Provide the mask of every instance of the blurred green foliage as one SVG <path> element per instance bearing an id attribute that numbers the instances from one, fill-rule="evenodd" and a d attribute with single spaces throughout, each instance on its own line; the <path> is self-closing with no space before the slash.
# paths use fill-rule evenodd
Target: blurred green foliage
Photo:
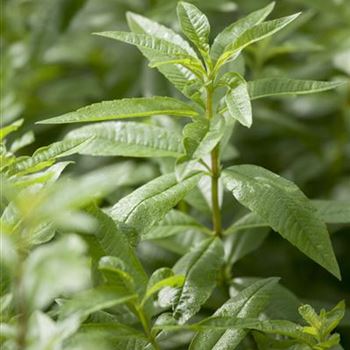
<path id="1" fill-rule="evenodd" d="M 38 148 L 59 140 L 71 127 L 51 125 L 34 125 L 37 121 L 65 113 L 94 102 L 125 97 L 163 95 L 179 97 L 179 93 L 155 70 L 149 68 L 137 49 L 91 35 L 93 31 L 126 30 L 125 12 L 130 11 L 142 14 L 178 30 L 175 0 L 5 0 L 2 5 L 1 40 L 1 124 L 7 125 L 21 118 L 24 126 L 8 135 L 3 161 L 12 162 Z M 346 84 L 335 90 L 314 95 L 295 98 L 273 98 L 254 102 L 254 125 L 250 130 L 237 126 L 231 140 L 231 153 L 224 164 L 249 163 L 261 165 L 293 181 L 311 198 L 350 200 L 350 2 L 346 0 L 278 0 L 273 14 L 278 17 L 301 11 L 302 15 L 285 30 L 250 47 L 244 54 L 244 62 L 235 63 L 250 79 L 286 76 L 297 79 L 344 80 Z M 62 293 L 66 296 L 91 285 L 86 254 L 89 250 L 89 236 L 80 237 L 66 233 L 92 231 L 95 218 L 79 210 L 96 198 L 103 198 L 103 203 L 108 206 L 141 184 L 158 175 L 168 166 L 155 158 L 146 163 L 138 160 L 125 161 L 118 158 L 73 157 L 74 166 L 65 162 L 54 164 L 59 157 L 70 155 L 80 145 L 71 145 L 66 149 L 60 144 L 54 156 L 33 162 L 14 175 L 15 190 L 2 183 L 5 197 L 18 200 L 23 212 L 14 214 L 8 206 L 3 217 L 10 222 L 20 215 L 26 219 L 22 225 L 28 235 L 2 242 L 3 260 L 1 305 L 7 306 L 9 275 L 32 274 L 44 263 L 51 267 L 45 272 L 56 276 L 69 275 L 47 283 L 52 283 L 52 294 L 35 303 L 35 309 L 44 311 L 51 302 Z M 237 290 L 241 290 L 246 276 L 257 277 L 280 276 L 283 284 L 302 300 L 316 307 L 328 307 L 342 299 L 350 301 L 350 225 L 332 224 L 329 228 L 343 277 L 342 283 L 337 281 L 278 236 L 262 232 L 263 238 L 252 253 L 240 256 L 234 268 Z M 196 234 L 188 242 L 180 235 L 176 238 L 141 243 L 138 252 L 146 271 L 150 273 L 159 267 L 170 266 L 196 242 Z M 267 4 L 264 0 L 199 0 L 191 1 L 209 15 L 214 35 L 236 19 Z M 52 324 L 39 310 L 35 317 L 25 321 L 33 331 L 42 330 L 42 338 L 50 334 L 65 339 L 80 326 L 74 318 Z M 231 199 L 225 198 L 223 206 L 224 223 L 226 227 L 245 213 Z M 350 347 L 350 315 L 348 311 L 339 329 L 344 349 Z M 50 186 L 39 198 L 29 190 L 17 198 L 17 190 L 27 187 L 33 181 Z M 101 179 L 111 185 L 90 191 L 92 185 L 87 175 L 77 175 L 93 170 L 100 173 Z M 194 197 L 187 200 L 197 208 L 195 215 L 206 224 L 207 206 Z M 41 217 L 55 216 L 54 227 L 38 227 Z M 217 308 L 220 295 L 209 300 L 207 314 Z M 67 173 L 74 173 L 77 178 L 56 180 L 67 165 Z M 74 202 L 73 194 L 78 192 L 87 194 L 81 202 Z M 63 191 L 69 194 L 64 202 L 53 200 Z M 17 263 L 25 271 L 13 272 L 9 266 Z M 57 266 L 54 261 L 67 261 L 67 255 L 73 264 Z M 9 310 L 4 307 L 1 318 L 3 323 Z M 158 122 L 176 128 L 172 121 Z M 53 238 L 56 231 L 57 236 L 52 243 L 40 246 Z M 11 334 L 12 329 L 5 329 L 1 335 Z M 116 175 L 120 180 L 118 184 L 111 184 Z M 49 330 L 34 325 L 44 323 Z M 2 198 L 2 211 L 8 202 Z"/>

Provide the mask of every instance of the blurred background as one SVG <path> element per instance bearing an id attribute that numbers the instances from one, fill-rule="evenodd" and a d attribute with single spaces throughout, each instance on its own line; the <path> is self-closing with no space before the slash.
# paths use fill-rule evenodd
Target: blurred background
<path id="1" fill-rule="evenodd" d="M 59 115 L 97 101 L 136 96 L 163 95 L 179 95 L 156 70 L 150 68 L 136 48 L 91 35 L 94 32 L 109 30 L 127 30 L 125 15 L 127 11 L 138 12 L 178 30 L 175 0 L 5 0 L 2 4 L 1 31 L 1 122 L 6 124 L 19 118 L 25 119 L 20 133 L 30 135 L 34 130 L 35 142 L 22 150 L 22 154 L 30 154 L 38 147 L 62 138 L 68 129 L 64 126 L 35 125 L 35 121 Z M 272 17 L 278 17 L 302 11 L 303 15 L 280 33 L 254 46 L 245 52 L 243 65 L 248 80 L 270 76 L 286 76 L 298 79 L 329 80 L 342 79 L 349 83 L 333 91 L 297 98 L 275 98 L 254 102 L 254 126 L 249 130 L 238 126 L 232 138 L 232 156 L 225 162 L 259 164 L 296 182 L 310 198 L 350 200 L 350 0 L 277 0 Z M 315 299 L 332 304 L 344 298 L 350 306 L 350 226 L 329 226 L 335 250 L 342 270 L 343 282 L 338 282 L 277 235 L 269 235 L 258 250 L 242 259 L 235 267 L 234 276 L 281 276 L 283 284 L 304 300 Z M 224 27 L 243 15 L 266 5 L 270 1 L 260 0 L 199 0 L 191 1 L 209 15 L 213 37 Z M 118 159 L 80 157 L 72 171 L 81 172 Z M 224 215 L 227 226 L 239 212 L 232 209 L 232 199 L 224 201 Z M 342 328 L 344 348 L 350 347 L 350 328 Z M 159 265 L 164 265 L 165 254 L 159 253 Z M 151 254 L 145 247 L 143 254 Z M 157 258 L 152 262 L 157 267 Z"/>

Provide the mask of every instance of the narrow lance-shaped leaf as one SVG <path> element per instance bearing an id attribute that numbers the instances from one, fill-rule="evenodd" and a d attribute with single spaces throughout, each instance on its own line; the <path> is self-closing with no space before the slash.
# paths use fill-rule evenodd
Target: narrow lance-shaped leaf
<path id="1" fill-rule="evenodd" d="M 332 82 L 316 81 L 306 80 L 297 80 L 285 78 L 267 78 L 255 80 L 248 82 L 248 89 L 251 100 L 271 96 L 294 95 L 300 95 L 320 92 L 332 89 L 337 87 L 343 84 L 343 82 L 336 81 Z"/>
<path id="2" fill-rule="evenodd" d="M 241 329 L 252 330 L 257 330 L 265 333 L 286 336 L 297 340 L 304 344 L 311 345 L 315 344 L 313 338 L 303 332 L 303 327 L 290 321 L 284 320 L 264 320 L 262 321 L 255 318 L 235 318 L 228 316 L 225 317 L 215 317 L 204 320 L 197 324 L 192 325 L 192 328 L 219 330 L 230 329 L 243 330 Z M 222 349 L 235 349 L 228 346 Z"/>
<path id="3" fill-rule="evenodd" d="M 88 144 L 91 139 L 92 139 L 91 135 L 83 135 L 73 139 L 56 142 L 48 146 L 43 147 L 38 149 L 31 157 L 27 157 L 19 158 L 12 164 L 8 170 L 9 174 L 24 174 L 37 171 L 49 166 L 53 164 L 57 158 L 65 157 L 79 152 L 84 145 Z"/>
<path id="4" fill-rule="evenodd" d="M 241 82 L 235 87 L 227 92 L 225 99 L 229 114 L 233 118 L 239 121 L 242 125 L 247 127 L 251 127 L 252 123 L 252 109 L 248 92 L 247 83 L 245 82 Z"/>
<path id="5" fill-rule="evenodd" d="M 174 174 L 167 174 L 157 178 L 141 187 L 122 199 L 112 207 L 109 213 L 114 220 L 124 223 L 134 228 L 140 234 L 146 233 L 150 228 L 164 218 L 167 213 L 197 184 L 202 175 L 200 174 L 195 174 L 186 178 L 182 182 L 178 183 Z"/>
<path id="6" fill-rule="evenodd" d="M 15 131 L 23 125 L 24 119 L 19 119 L 9 125 L 7 125 L 3 127 L 0 128 L 0 140 L 1 140 L 7 136 L 9 134 Z"/>
<path id="7" fill-rule="evenodd" d="M 81 154 L 100 156 L 116 156 L 139 157 L 173 157 L 177 158 L 183 154 L 180 136 L 173 132 L 161 127 L 141 123 L 131 122 L 104 122 L 102 123 L 88 125 L 74 130 L 67 134 L 66 139 L 71 140 L 78 139 L 84 137 L 89 137 L 93 139 L 78 151 Z"/>
<path id="8" fill-rule="evenodd" d="M 197 57 L 196 53 L 188 42 L 180 35 L 171 29 L 152 20 L 136 13 L 128 12 L 127 15 L 127 20 L 131 31 L 135 33 L 142 34 L 142 33 L 157 37 L 157 38 L 165 40 L 185 50 L 188 55 L 193 57 Z"/>
<path id="9" fill-rule="evenodd" d="M 194 109 L 187 104 L 174 98 L 155 96 L 157 97 L 143 98 L 145 97 L 135 98 L 128 98 L 119 100 L 105 101 L 97 103 L 81 108 L 76 111 L 72 112 L 53 118 L 44 120 L 39 122 L 41 124 L 55 124 L 70 123 L 89 122 L 142 117 L 163 114 L 184 117 L 193 117 L 199 114 Z"/>
<path id="10" fill-rule="evenodd" d="M 250 165 L 232 166 L 223 172 L 223 180 L 227 189 L 232 192 L 236 199 L 242 204 L 268 222 L 270 226 L 304 253 L 322 266 L 338 278 L 340 278 L 340 272 L 332 247 L 327 229 L 317 213 L 315 208 L 307 198 L 295 184 L 261 167 Z"/>
<path id="11" fill-rule="evenodd" d="M 177 8 L 177 12 L 181 27 L 183 32 L 198 48 L 202 52 L 207 53 L 209 50 L 209 43 L 208 43 L 210 31 L 210 25 L 208 20 L 206 16 L 195 6 L 189 3 L 185 2 L 179 2 Z"/>
<path id="12" fill-rule="evenodd" d="M 271 290 L 275 287 L 278 280 L 277 278 L 268 278 L 256 282 L 251 285 L 229 300 L 214 313 L 213 317 L 223 317 L 228 316 L 235 318 L 258 317 L 259 315 L 264 309 L 269 301 Z M 210 350 L 216 348 L 227 350 L 235 349 L 238 344 L 243 340 L 247 333 L 244 329 L 233 329 L 221 330 L 209 329 L 198 333 L 194 338 L 190 347 L 191 350 Z"/>
<path id="13" fill-rule="evenodd" d="M 342 200 L 311 200 L 319 215 L 324 222 L 328 224 L 335 224 L 350 223 L 350 202 Z M 259 228 L 268 227 L 269 223 L 261 218 L 257 214 L 250 212 L 239 219 L 226 229 L 224 232 L 225 235 L 229 235 L 242 230 L 254 228 Z"/>
<path id="14" fill-rule="evenodd" d="M 274 7 L 275 3 L 273 2 L 265 7 L 252 13 L 228 26 L 222 32 L 218 34 L 214 41 L 210 52 L 212 59 L 216 61 L 224 51 L 227 46 L 233 41 L 247 30 L 260 23 L 271 13 Z"/>
<path id="15" fill-rule="evenodd" d="M 18 138 L 11 144 L 10 151 L 12 153 L 14 153 L 23 148 L 34 142 L 35 138 L 34 134 L 32 131 L 28 131 L 19 138 Z"/>
<path id="16" fill-rule="evenodd" d="M 128 13 L 127 18 L 129 27 L 134 33 L 147 34 L 154 36 L 161 39 L 167 40 L 181 47 L 192 57 L 196 57 L 196 54 L 187 41 L 185 40 L 178 34 L 171 29 L 164 26 L 145 17 L 132 13 Z M 178 64 L 173 64 L 169 65 L 163 65 L 157 66 L 157 69 L 180 91 L 186 96 L 190 98 L 192 97 L 193 93 L 188 91 L 188 85 L 192 82 L 199 82 L 198 78 L 189 69 Z M 145 48 L 139 47 L 140 50 L 149 61 L 153 61 L 157 58 L 153 50 Z M 174 60 L 174 57 L 170 58 Z"/>
<path id="17" fill-rule="evenodd" d="M 272 35 L 282 29 L 287 25 L 298 17 L 301 14 L 299 13 L 293 15 L 261 23 L 247 30 L 235 40 L 225 48 L 225 50 L 219 58 L 217 64 L 218 68 L 228 60 L 234 58 L 246 47 L 254 43 L 267 37 Z"/>
<path id="18" fill-rule="evenodd" d="M 181 258 L 175 265 L 173 269 L 174 273 L 181 275 L 185 275 L 185 283 L 174 298 L 174 316 L 178 319 L 180 323 L 184 323 L 199 311 L 201 306 L 210 296 L 215 286 L 217 274 L 223 262 L 223 257 L 224 253 L 222 244 L 220 240 L 211 238 L 205 241 Z M 163 298 L 168 294 L 165 288 L 161 293 Z"/>
<path id="19" fill-rule="evenodd" d="M 111 31 L 107 32 L 94 33 L 97 35 L 121 41 L 133 45 L 153 51 L 155 56 L 151 60 L 162 57 L 164 58 L 168 57 L 169 59 L 178 58 L 187 58 L 189 57 L 196 58 L 196 55 L 190 55 L 189 52 L 184 49 L 180 46 L 162 38 L 157 37 L 146 34 L 141 34 L 130 32 Z"/>

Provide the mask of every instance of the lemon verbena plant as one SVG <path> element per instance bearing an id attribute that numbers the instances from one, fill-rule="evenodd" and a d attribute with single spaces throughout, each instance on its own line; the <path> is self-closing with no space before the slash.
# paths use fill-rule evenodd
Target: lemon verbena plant
<path id="1" fill-rule="evenodd" d="M 127 98 L 96 103 L 57 117 L 41 121 L 45 124 L 91 123 L 71 130 L 64 140 L 40 149 L 31 157 L 17 157 L 3 146 L 4 176 L 8 204 L 1 219 L 5 232 L 3 240 L 9 252 L 4 258 L 5 264 L 16 276 L 2 300 L 2 338 L 4 349 L 134 350 L 139 349 L 190 349 L 194 350 L 269 349 L 311 350 L 342 349 L 339 335 L 333 332 L 345 314 L 345 303 L 341 302 L 329 311 L 321 310 L 319 314 L 309 305 L 302 305 L 275 277 L 235 279 L 233 266 L 240 257 L 254 250 L 261 244 L 270 228 L 339 280 L 341 275 L 325 223 L 349 222 L 337 201 L 311 200 L 292 182 L 260 166 L 249 164 L 232 164 L 230 139 L 236 127 L 250 128 L 254 122 L 252 101 L 271 96 L 312 94 L 335 88 L 341 83 L 293 79 L 277 76 L 252 80 L 246 79 L 242 54 L 246 48 L 275 34 L 297 19 L 298 14 L 267 21 L 274 7 L 273 3 L 240 19 L 223 30 L 210 42 L 210 25 L 206 16 L 192 4 L 179 1 L 177 9 L 180 28 L 185 37 L 166 27 L 138 14 L 127 13 L 130 32 L 112 31 L 95 34 L 136 46 L 148 60 L 150 68 L 155 68 L 182 94 L 182 98 L 160 96 Z M 93 156 L 112 156 L 150 158 L 159 164 L 162 174 L 158 177 L 144 164 L 118 163 L 72 180 L 59 177 L 68 162 L 56 162 L 60 158 L 74 153 Z M 181 256 L 176 263 L 146 271 L 137 250 L 159 242 Z M 141 177 L 145 183 L 110 206 L 101 208 L 97 200 L 122 186 L 139 184 Z M 223 195 L 229 195 L 247 211 L 244 215 L 230 222 L 222 217 Z M 15 249 L 5 233 L 28 239 L 20 249 Z M 194 214 L 202 204 L 208 207 L 208 216 L 200 222 Z M 292 316 L 280 310 L 280 304 L 288 304 L 295 312 Z M 53 239 L 57 230 L 79 233 Z M 57 262 L 65 264 L 60 276 L 53 276 Z M 263 233 L 244 233 L 247 228 L 264 228 Z M 39 243 L 47 243 L 32 250 L 27 249 Z M 28 197 L 34 209 L 27 209 Z"/>

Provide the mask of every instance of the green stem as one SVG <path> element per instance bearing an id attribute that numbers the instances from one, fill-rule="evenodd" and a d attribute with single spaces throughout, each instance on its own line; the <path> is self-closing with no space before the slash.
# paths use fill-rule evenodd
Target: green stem
<path id="1" fill-rule="evenodd" d="M 143 327 L 145 333 L 149 341 L 152 345 L 155 350 L 160 350 L 160 348 L 155 338 L 152 334 L 150 325 L 144 312 L 143 307 L 138 305 L 135 308 L 137 312 L 138 317 Z"/>
<path id="2" fill-rule="evenodd" d="M 219 192 L 218 190 L 220 173 L 219 154 L 219 144 L 211 151 L 211 194 L 212 212 L 212 216 L 213 228 L 215 235 L 221 237 L 222 233 L 221 215 L 221 211 L 219 203 Z M 206 109 L 207 117 L 209 120 L 213 118 L 213 85 L 209 84 L 207 87 L 207 98 Z"/>

